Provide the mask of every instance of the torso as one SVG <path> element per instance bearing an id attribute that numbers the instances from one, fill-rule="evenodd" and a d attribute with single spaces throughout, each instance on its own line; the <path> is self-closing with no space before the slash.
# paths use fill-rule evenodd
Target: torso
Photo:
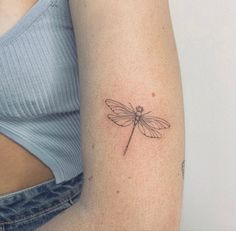
<path id="1" fill-rule="evenodd" d="M 41 161 L 31 153 L 22 146 L 18 144 L 6 136 L 0 133 L 0 195 L 8 193 L 17 191 L 40 183 L 54 178 L 52 171 Z M 0 37 L 18 21 L 25 13 L 29 9 L 38 1 L 36 0 L 26 0 L 22 1 L 14 0 L 0 0 Z"/>
<path id="2" fill-rule="evenodd" d="M 21 189 L 29 187 L 50 179 L 54 177 L 50 169 L 31 153 L 25 149 L 20 145 L 16 143 L 12 140 L 1 134 L 0 135 L 0 166 L 0 195 L 6 193 L 14 192 Z"/>

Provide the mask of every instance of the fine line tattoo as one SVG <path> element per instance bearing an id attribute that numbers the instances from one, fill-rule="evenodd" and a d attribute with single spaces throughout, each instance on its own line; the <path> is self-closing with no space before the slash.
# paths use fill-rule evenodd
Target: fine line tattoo
<path id="1" fill-rule="evenodd" d="M 170 124 L 165 120 L 161 118 L 154 116 L 146 115 L 152 112 L 151 111 L 144 113 L 143 114 L 144 108 L 141 106 L 137 106 L 134 108 L 131 103 L 129 103 L 130 107 L 123 104 L 117 101 L 110 99 L 106 99 L 105 102 L 108 107 L 112 110 L 114 114 L 108 114 L 107 116 L 111 121 L 120 126 L 125 127 L 131 125 L 132 125 L 132 128 L 131 133 L 124 151 L 122 155 L 125 155 L 127 151 L 129 145 L 135 129 L 137 125 L 138 127 L 140 132 L 147 137 L 154 138 L 161 138 L 161 134 L 158 130 L 170 128 Z"/>
<path id="2" fill-rule="evenodd" d="M 185 166 L 185 160 L 183 160 L 181 165 L 182 175 L 183 179 L 184 178 L 184 174 Z"/>

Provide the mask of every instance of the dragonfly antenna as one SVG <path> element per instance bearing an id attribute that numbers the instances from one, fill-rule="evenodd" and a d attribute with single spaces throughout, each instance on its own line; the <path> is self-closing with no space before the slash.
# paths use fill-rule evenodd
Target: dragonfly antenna
<path id="1" fill-rule="evenodd" d="M 150 113 L 151 111 L 144 113 L 143 115 Z"/>
<path id="2" fill-rule="evenodd" d="M 133 110 L 135 110 L 131 103 L 129 102 L 130 105 Z"/>

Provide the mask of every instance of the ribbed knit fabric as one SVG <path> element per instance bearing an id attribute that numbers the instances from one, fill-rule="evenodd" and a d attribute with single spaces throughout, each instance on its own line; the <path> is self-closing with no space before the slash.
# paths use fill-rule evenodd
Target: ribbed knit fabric
<path id="1" fill-rule="evenodd" d="M 49 167 L 52 171 L 55 177 L 57 184 L 70 179 L 82 172 L 82 165 L 80 147 L 80 123 L 79 82 L 77 57 L 75 40 L 69 5 L 69 0 L 38 0 L 13 27 L 0 37 L 0 132 L 22 146 L 29 151 Z"/>

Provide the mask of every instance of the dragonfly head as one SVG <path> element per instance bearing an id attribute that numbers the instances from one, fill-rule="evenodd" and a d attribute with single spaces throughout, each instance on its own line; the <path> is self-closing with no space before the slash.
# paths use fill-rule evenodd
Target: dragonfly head
<path id="1" fill-rule="evenodd" d="M 136 109 L 136 111 L 142 113 L 143 111 L 143 107 L 141 106 L 137 106 Z"/>

